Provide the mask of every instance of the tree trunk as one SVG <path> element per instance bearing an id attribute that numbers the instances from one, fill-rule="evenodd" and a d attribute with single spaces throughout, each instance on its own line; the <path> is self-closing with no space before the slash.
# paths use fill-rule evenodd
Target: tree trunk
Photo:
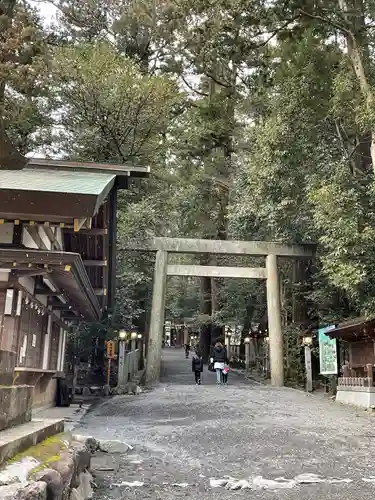
<path id="1" fill-rule="evenodd" d="M 311 291 L 309 281 L 309 263 L 307 260 L 299 259 L 295 259 L 293 262 L 292 272 L 293 276 L 292 285 L 292 322 L 302 326 L 302 325 L 306 325 L 308 318 L 308 305 L 305 297 Z"/>
<path id="2" fill-rule="evenodd" d="M 219 240 L 227 240 L 228 224 L 227 215 L 229 200 L 229 181 L 227 185 L 218 189 L 217 198 L 217 206 L 218 212 L 216 224 L 217 230 L 216 238 Z M 232 141 L 233 143 L 232 133 L 229 132 L 221 147 L 223 159 L 222 169 L 219 173 L 221 178 L 229 179 L 232 167 Z M 226 118 L 229 131 L 234 119 L 234 95 L 236 80 L 236 70 L 229 67 L 229 77 L 232 82 L 232 86 L 228 91 L 226 98 Z M 212 314 L 221 310 L 221 306 L 220 291 L 223 284 L 222 280 L 215 278 L 211 278 L 212 306 Z M 214 324 L 212 330 L 212 341 L 224 335 L 224 327 Z M 213 99 L 216 90 L 215 82 L 211 79 L 209 99 Z M 217 258 L 213 256 L 211 264 L 217 264 Z"/>
<path id="3" fill-rule="evenodd" d="M 348 55 L 352 63 L 353 67 L 366 107 L 368 113 L 372 115 L 375 101 L 373 90 L 369 82 L 368 67 L 369 52 L 368 41 L 366 35 L 363 0 L 353 0 L 349 2 L 346 0 L 338 0 L 339 6 L 347 23 L 351 28 L 347 30 L 343 30 L 347 45 Z M 372 168 L 375 173 L 375 126 L 372 126 L 370 132 L 371 141 L 370 150 L 370 154 L 372 162 Z"/>

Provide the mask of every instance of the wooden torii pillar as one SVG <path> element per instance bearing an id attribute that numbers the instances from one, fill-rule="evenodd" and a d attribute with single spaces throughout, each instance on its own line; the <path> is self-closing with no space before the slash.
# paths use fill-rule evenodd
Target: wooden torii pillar
<path id="1" fill-rule="evenodd" d="M 167 277 L 168 255 L 167 251 L 157 250 L 156 256 L 154 272 L 153 289 L 152 304 L 148 343 L 147 353 L 146 374 L 146 382 L 150 383 L 160 378 L 160 365 L 162 344 L 164 320 L 165 304 Z"/>

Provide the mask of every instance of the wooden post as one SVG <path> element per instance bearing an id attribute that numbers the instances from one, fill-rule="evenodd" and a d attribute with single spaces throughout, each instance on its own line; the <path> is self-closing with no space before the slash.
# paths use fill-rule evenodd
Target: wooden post
<path id="1" fill-rule="evenodd" d="M 369 382 L 369 386 L 372 387 L 373 385 L 373 365 L 371 364 L 367 364 L 366 367 L 368 380 Z"/>
<path id="2" fill-rule="evenodd" d="M 249 372 L 250 364 L 250 344 L 251 343 L 247 342 L 245 344 L 245 360 L 246 370 L 247 374 Z"/>
<path id="3" fill-rule="evenodd" d="M 125 385 L 126 381 L 124 377 L 124 373 L 125 353 L 125 341 L 120 339 L 119 344 L 118 367 L 118 378 L 117 385 L 121 387 L 121 386 Z"/>
<path id="4" fill-rule="evenodd" d="M 111 365 L 111 358 L 108 359 L 107 376 L 107 384 L 108 386 L 110 385 L 110 381 Z"/>
<path id="5" fill-rule="evenodd" d="M 343 365 L 343 377 L 348 378 L 350 375 L 350 370 L 349 365 Z"/>
<path id="6" fill-rule="evenodd" d="M 250 339 L 249 348 L 249 367 L 251 373 L 252 371 L 254 363 L 255 365 L 256 360 L 255 343 L 255 339 L 251 337 Z"/>
<path id="7" fill-rule="evenodd" d="M 306 391 L 308 392 L 312 392 L 313 388 L 312 370 L 311 353 L 311 347 L 307 345 L 306 345 L 304 349 L 305 355 L 305 364 L 306 384 Z"/>

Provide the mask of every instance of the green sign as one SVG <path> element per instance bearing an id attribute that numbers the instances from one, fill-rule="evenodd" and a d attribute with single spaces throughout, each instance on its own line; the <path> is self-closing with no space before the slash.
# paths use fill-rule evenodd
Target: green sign
<path id="1" fill-rule="evenodd" d="M 331 325 L 331 326 L 319 329 L 318 331 L 319 337 L 319 346 L 320 368 L 320 373 L 323 375 L 331 375 L 338 374 L 338 368 L 337 345 L 337 339 L 331 339 L 326 333 L 331 330 L 335 329 L 335 325 Z"/>

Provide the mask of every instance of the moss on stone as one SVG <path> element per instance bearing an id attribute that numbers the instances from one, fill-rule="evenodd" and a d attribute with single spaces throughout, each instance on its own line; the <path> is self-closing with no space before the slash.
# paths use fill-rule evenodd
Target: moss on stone
<path id="1" fill-rule="evenodd" d="M 48 467 L 51 463 L 58 461 L 61 457 L 61 451 L 67 448 L 66 443 L 66 435 L 62 433 L 52 436 L 20 453 L 7 462 L 8 464 L 18 462 L 27 457 L 32 457 L 41 463 L 38 466 L 31 470 L 28 476 L 31 478 L 35 474 L 41 470 Z"/>
<path id="2" fill-rule="evenodd" d="M 28 475 L 28 479 L 34 479 L 34 478 L 36 474 L 44 469 L 49 468 L 50 464 L 57 461 L 61 458 L 61 455 L 55 455 L 57 456 L 53 456 L 49 457 L 43 462 L 39 465 L 33 469 L 32 469 Z"/>

